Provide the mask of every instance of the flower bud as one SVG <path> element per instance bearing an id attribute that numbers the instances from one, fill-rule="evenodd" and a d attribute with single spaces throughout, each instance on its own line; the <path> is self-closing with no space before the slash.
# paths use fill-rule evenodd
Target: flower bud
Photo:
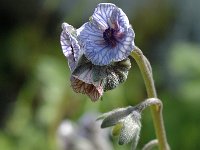
<path id="1" fill-rule="evenodd" d="M 130 107 L 123 108 L 119 108 L 112 111 L 104 114 L 96 120 L 103 119 L 101 126 L 101 128 L 105 128 L 107 127 L 114 126 L 113 130 L 112 131 L 112 135 L 115 136 L 119 135 L 119 142 L 118 140 L 119 145 L 121 145 L 129 143 L 131 141 L 133 141 L 132 149 L 135 149 L 137 145 L 139 138 L 141 127 L 141 121 L 140 123 L 141 116 L 140 112 L 135 109 L 135 107 L 129 106 Z"/>
<path id="2" fill-rule="evenodd" d="M 125 108 L 120 108 L 116 109 L 104 114 L 98 118 L 96 119 L 98 120 L 103 119 L 103 121 L 101 125 L 101 128 L 104 128 L 109 127 L 115 125 L 121 121 L 119 120 L 121 120 L 125 117 L 129 115 L 133 110 L 134 108 L 131 106 L 129 106 Z"/>
<path id="3" fill-rule="evenodd" d="M 139 138 L 141 127 L 140 119 L 141 117 L 140 113 L 136 112 L 138 111 L 133 111 L 131 114 L 124 118 L 125 119 L 121 122 L 123 122 L 123 126 L 121 130 L 121 132 L 119 136 L 119 144 L 121 145 L 129 143 L 131 141 L 133 141 L 133 144 L 136 145 L 137 145 Z"/>

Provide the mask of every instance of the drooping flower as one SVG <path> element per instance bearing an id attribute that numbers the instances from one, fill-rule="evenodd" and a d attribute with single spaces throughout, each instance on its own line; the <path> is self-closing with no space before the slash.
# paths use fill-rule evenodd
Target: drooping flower
<path id="1" fill-rule="evenodd" d="M 66 57 L 68 59 L 68 63 L 71 73 L 73 72 L 78 64 L 79 60 L 82 55 L 81 48 L 77 39 L 77 35 L 78 37 L 76 30 L 70 25 L 66 23 L 63 23 L 62 26 L 63 31 L 62 32 L 60 37 L 60 41 L 63 52 L 63 53 Z M 96 100 L 100 98 L 101 97 L 103 93 L 103 89 L 100 85 L 94 84 L 92 83 L 90 78 L 87 79 L 91 81 L 89 81 L 81 80 L 81 78 L 77 76 L 73 76 L 72 74 L 70 81 L 71 81 L 71 85 L 73 89 L 75 92 L 80 93 L 87 94 L 92 100 Z"/>
<path id="2" fill-rule="evenodd" d="M 115 62 L 120 61 L 128 57 L 133 49 L 134 49 L 134 39 L 135 35 L 133 30 L 125 13 L 119 8 L 113 4 L 109 3 L 100 3 L 95 10 L 90 20 L 90 22 L 85 23 L 82 27 L 77 30 L 80 34 L 79 38 L 82 43 L 83 43 L 84 47 L 84 53 L 88 60 L 90 60 L 93 64 L 102 66 L 110 64 L 111 62 Z"/>
<path id="3" fill-rule="evenodd" d="M 111 90 L 115 88 L 120 84 L 124 82 L 127 78 L 129 69 L 131 68 L 131 64 L 128 57 L 134 46 L 134 32 L 129 24 L 128 19 L 122 10 L 113 4 L 103 3 L 98 5 L 92 17 L 92 21 L 87 23 L 77 30 L 72 26 L 66 23 L 62 24 L 61 42 L 61 46 L 64 54 L 68 60 L 68 64 L 71 72 L 71 77 L 70 79 L 72 88 L 75 92 L 85 94 L 89 96 L 94 102 L 101 97 L 105 91 Z M 90 53 L 93 49 L 95 53 Z M 101 49 L 98 53 L 98 49 Z M 94 31 L 98 30 L 98 32 Z"/>

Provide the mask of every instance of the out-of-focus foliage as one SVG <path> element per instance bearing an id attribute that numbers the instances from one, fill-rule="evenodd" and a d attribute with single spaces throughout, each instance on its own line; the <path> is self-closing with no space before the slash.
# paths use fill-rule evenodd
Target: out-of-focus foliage
<path id="1" fill-rule="evenodd" d="M 114 0 L 110 1 L 102 0 L 61 0 L 57 1 L 47 0 L 20 0 L 16 1 L 6 0 L 2 0 L 0 7 L 0 16 L 1 20 L 0 29 L 0 137 L 0 149 L 5 150 L 53 150 L 58 149 L 57 134 L 57 129 L 63 120 L 68 119 L 78 124 L 84 114 L 89 111 L 102 112 L 106 112 L 118 107 L 133 105 L 146 98 L 144 84 L 136 63 L 133 61 L 131 70 L 128 77 L 127 81 L 114 90 L 105 93 L 102 100 L 95 103 L 91 102 L 86 96 L 74 93 L 70 86 L 69 78 L 70 76 L 66 60 L 62 53 L 59 40 L 61 31 L 61 23 L 65 21 L 77 28 L 87 21 L 97 4 L 101 2 L 111 2 L 122 8 L 127 15 L 136 33 L 135 44 L 142 49 L 152 65 L 159 98 L 163 100 L 164 106 L 164 117 L 167 134 L 171 149 L 192 150 L 196 150 L 200 149 L 200 133 L 199 129 L 200 123 L 199 111 L 200 103 L 200 28 L 200 1 L 196 0 L 167 0 L 149 0 Z M 141 135 L 138 147 L 139 150 L 146 142 L 156 137 L 155 135 L 149 110 L 146 110 L 142 117 L 142 124 Z M 114 148 L 118 150 L 126 150 L 130 149 L 130 145 L 124 146 L 117 145 L 117 139 L 110 138 Z"/>

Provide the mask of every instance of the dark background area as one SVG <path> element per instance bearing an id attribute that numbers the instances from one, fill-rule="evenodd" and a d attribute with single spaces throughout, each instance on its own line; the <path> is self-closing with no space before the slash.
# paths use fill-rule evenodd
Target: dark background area
<path id="1" fill-rule="evenodd" d="M 60 0 L 56 1 L 50 0 L 20 0 L 16 1 L 6 0 L 2 0 L 0 6 L 0 17 L 1 21 L 0 26 L 0 149 L 7 150 L 29 150 L 56 149 L 56 135 L 57 128 L 63 119 L 69 119 L 76 123 L 83 114 L 90 111 L 103 112 L 109 111 L 115 108 L 136 104 L 146 98 L 146 93 L 143 81 L 136 63 L 134 61 L 127 81 L 116 89 L 105 93 L 103 100 L 93 103 L 84 95 L 74 93 L 70 87 L 70 74 L 65 57 L 62 53 L 59 38 L 60 40 L 61 26 L 62 22 L 66 22 L 78 28 L 84 23 L 88 21 L 98 3 L 103 2 L 112 2 L 122 9 L 127 15 L 131 23 L 136 34 L 135 42 L 137 46 L 141 48 L 151 63 L 153 69 L 155 82 L 159 98 L 163 100 L 164 106 L 163 110 L 166 130 L 171 149 L 192 150 L 196 150 L 200 149 L 200 132 L 199 128 L 200 124 L 200 114 L 199 110 L 200 104 L 200 15 L 200 0 L 148 0 L 114 0 L 110 1 L 88 0 Z M 147 142 L 155 137 L 150 110 L 145 110 L 142 120 L 142 128 L 141 137 L 138 148 L 139 149 Z M 125 149 L 124 147 L 114 144 L 115 149 Z M 129 145 L 125 148 L 130 149 Z"/>

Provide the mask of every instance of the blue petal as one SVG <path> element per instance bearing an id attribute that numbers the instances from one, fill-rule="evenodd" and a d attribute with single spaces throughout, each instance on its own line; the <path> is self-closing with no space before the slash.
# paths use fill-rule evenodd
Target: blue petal
<path id="1" fill-rule="evenodd" d="M 84 53 L 88 60 L 89 59 L 93 64 L 97 65 L 101 65 L 100 66 L 109 64 L 114 61 L 120 61 L 128 57 L 133 49 L 134 47 L 134 39 L 135 35 L 133 30 L 130 28 L 129 28 L 122 34 L 124 35 L 123 38 L 118 41 L 116 47 L 112 47 L 106 43 L 102 36 L 103 34 L 101 31 L 92 24 L 90 23 L 86 23 L 85 26 L 84 30 L 80 33 L 80 37 L 79 37 L 83 42 L 85 39 Z"/>
<path id="2" fill-rule="evenodd" d="M 92 16 L 92 20 L 102 29 L 104 30 L 110 27 L 109 26 L 109 25 L 111 21 L 111 19 L 110 21 L 113 10 L 117 9 L 117 8 L 114 4 L 108 3 L 100 3 L 102 4 L 98 4 L 97 7 L 94 12 Z"/>
<path id="3" fill-rule="evenodd" d="M 117 27 L 122 26 L 120 27 L 126 28 L 130 26 L 129 23 L 129 21 L 125 13 L 119 8 L 113 4 L 109 3 L 101 3 L 97 5 L 97 7 L 94 12 L 92 16 L 92 22 L 98 26 L 100 28 L 104 30 L 110 27 L 111 28 Z"/>
<path id="4" fill-rule="evenodd" d="M 72 26 L 66 23 L 63 23 L 62 26 L 63 30 L 60 37 L 60 41 L 63 52 L 63 54 L 67 57 L 69 66 L 71 71 L 75 68 L 77 62 L 80 54 L 80 47 L 77 40 L 72 34 L 74 34 L 75 30 Z"/>
<path id="5" fill-rule="evenodd" d="M 134 49 L 135 44 L 134 43 L 135 34 L 132 28 L 131 27 L 127 29 L 128 30 L 123 33 L 124 35 L 122 39 L 118 40 L 117 46 L 111 50 L 112 61 L 120 61 L 128 57 L 133 49 Z"/>
<path id="6" fill-rule="evenodd" d="M 112 16 L 113 22 L 117 20 L 117 24 L 118 23 L 120 27 L 125 28 L 131 27 L 130 26 L 130 24 L 128 18 L 124 12 L 119 8 L 118 7 L 117 11 L 113 11 Z"/>
<path id="7" fill-rule="evenodd" d="M 100 30 L 98 27 L 93 25 L 92 23 L 88 22 L 84 24 L 81 28 L 77 29 L 77 31 L 79 35 L 78 37 L 80 41 L 84 43 L 88 41 L 89 41 L 97 40 L 104 41 L 103 36 L 103 32 L 105 31 Z M 102 44 L 104 44 L 103 42 Z"/>
<path id="8" fill-rule="evenodd" d="M 109 55 L 110 46 L 107 45 L 103 37 L 103 32 L 99 29 L 95 27 L 92 23 L 88 22 L 89 23 L 84 24 L 84 28 L 80 33 L 80 34 L 79 38 L 82 42 L 84 46 L 84 53 L 87 58 L 94 64 L 96 65 L 100 65 L 109 64 L 111 60 L 111 59 Z"/>
<path id="9" fill-rule="evenodd" d="M 133 30 L 130 25 L 128 19 L 126 15 L 121 9 L 117 7 L 113 4 L 107 3 L 102 3 L 97 6 L 92 16 L 92 20 L 90 22 L 86 23 L 79 29 L 78 29 L 80 36 L 79 34 L 79 39 L 81 42 L 83 46 L 85 56 L 90 60 L 93 64 L 103 66 L 103 65 L 107 65 L 114 61 L 114 62 L 123 60 L 129 56 L 134 47 L 134 39 L 135 35 Z M 115 30 L 119 35 L 120 36 L 116 35 L 116 46 L 114 47 L 111 45 L 104 39 L 103 34 L 107 28 L 111 28 Z"/>

